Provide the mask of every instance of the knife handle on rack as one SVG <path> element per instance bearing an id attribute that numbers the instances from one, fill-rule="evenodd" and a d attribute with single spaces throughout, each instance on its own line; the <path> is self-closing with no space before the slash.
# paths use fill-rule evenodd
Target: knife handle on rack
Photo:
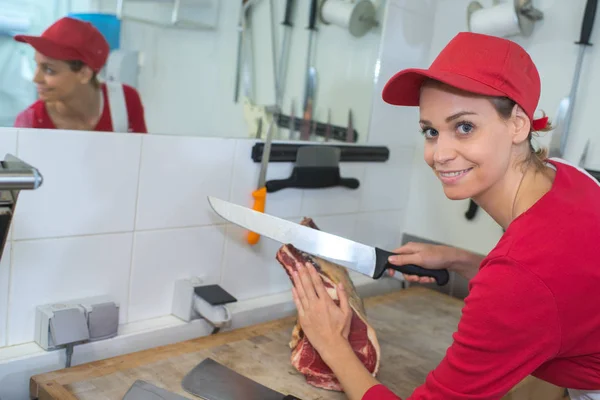
<path id="1" fill-rule="evenodd" d="M 378 279 L 382 276 L 386 269 L 393 269 L 404 274 L 411 275 L 430 277 L 434 278 L 439 286 L 445 286 L 449 281 L 449 273 L 447 269 L 436 270 L 423 268 L 419 266 L 410 264 L 398 266 L 388 262 L 389 257 L 397 254 L 377 248 L 376 249 L 376 264 L 373 278 Z"/>
<path id="2" fill-rule="evenodd" d="M 267 191 L 266 186 L 256 190 L 252 194 L 254 200 L 254 204 L 252 209 L 259 212 L 264 213 L 266 201 L 266 197 Z M 252 245 L 257 244 L 260 238 L 260 235 L 254 232 L 249 232 L 247 238 L 248 243 Z"/>

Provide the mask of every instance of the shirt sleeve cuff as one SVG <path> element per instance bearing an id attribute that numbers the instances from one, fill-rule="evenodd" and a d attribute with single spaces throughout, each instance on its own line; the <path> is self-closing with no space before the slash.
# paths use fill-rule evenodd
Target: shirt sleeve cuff
<path id="1" fill-rule="evenodd" d="M 362 398 L 362 400 L 402 400 L 397 396 L 386 387 L 382 384 L 378 384 L 373 386 L 366 392 Z"/>

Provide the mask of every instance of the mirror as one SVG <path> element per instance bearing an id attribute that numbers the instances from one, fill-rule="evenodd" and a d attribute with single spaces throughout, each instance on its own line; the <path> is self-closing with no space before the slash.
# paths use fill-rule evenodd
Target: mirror
<path id="1" fill-rule="evenodd" d="M 149 134 L 248 138 L 265 137 L 271 119 L 275 121 L 274 139 L 323 141 L 328 133 L 328 140 L 346 141 L 349 123 L 355 136 L 350 140 L 359 144 L 367 141 L 374 87 L 378 72 L 381 31 L 381 23 L 387 5 L 385 0 L 321 0 L 317 2 L 315 30 L 312 34 L 312 58 L 308 63 L 310 0 L 295 0 L 289 27 L 282 24 L 287 0 L 1 0 L 0 21 L 0 81 L 0 126 L 13 126 L 17 115 L 38 99 L 36 85 L 32 82 L 36 68 L 33 47 L 13 40 L 15 34 L 39 35 L 56 20 L 67 15 L 90 21 L 101 30 L 111 45 L 109 60 L 99 75 L 101 81 L 114 80 L 133 86 L 139 93 L 144 108 L 146 124 Z M 287 66 L 280 95 L 276 97 L 274 68 L 280 69 L 282 64 Z M 307 82 L 314 82 L 312 117 L 306 112 Z M 247 5 L 242 33 L 243 41 L 241 47 L 239 25 L 243 2 Z M 289 129 L 291 121 L 295 121 L 293 132 Z M 289 37 L 283 44 L 287 29 Z"/>

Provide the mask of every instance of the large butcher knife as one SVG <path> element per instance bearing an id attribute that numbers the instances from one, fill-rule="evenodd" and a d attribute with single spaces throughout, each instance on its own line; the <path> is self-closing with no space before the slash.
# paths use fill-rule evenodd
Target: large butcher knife
<path id="1" fill-rule="evenodd" d="M 398 266 L 388 263 L 388 257 L 394 253 L 375 247 L 370 246 L 292 222 L 266 214 L 213 197 L 209 195 L 208 201 L 215 212 L 223 218 L 237 225 L 284 244 L 290 244 L 302 251 L 327 259 L 337 264 L 375 279 L 379 279 L 384 274 L 385 270 L 391 268 L 405 274 L 421 276 L 433 277 L 440 286 L 449 283 L 449 274 L 447 270 L 434 270 L 426 269 L 416 265 L 406 265 Z"/>
<path id="2" fill-rule="evenodd" d="M 210 358 L 207 358 L 190 371 L 182 381 L 182 387 L 189 393 L 206 400 L 301 400 L 292 395 L 285 395 L 264 386 L 232 370 Z"/>

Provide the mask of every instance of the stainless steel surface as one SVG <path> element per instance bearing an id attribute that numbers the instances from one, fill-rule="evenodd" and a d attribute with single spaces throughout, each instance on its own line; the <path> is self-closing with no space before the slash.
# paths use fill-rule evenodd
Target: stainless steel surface
<path id="1" fill-rule="evenodd" d="M 353 118 L 352 111 L 350 108 L 348 115 L 348 123 L 346 133 L 346 142 L 350 142 L 348 143 L 354 142 L 354 137 Z"/>
<path id="2" fill-rule="evenodd" d="M 274 119 L 271 119 L 268 129 L 263 150 L 261 163 L 261 167 L 259 175 L 258 185 L 257 188 L 259 189 L 265 186 L 266 180 L 266 175 L 269 161 L 270 157 L 272 140 L 273 134 L 273 128 L 275 121 Z"/>
<path id="3" fill-rule="evenodd" d="M 587 45 L 580 45 L 577 61 L 569 95 L 561 100 L 557 114 L 555 128 L 551 139 L 549 153 L 549 157 L 563 157 L 565 151 L 571 123 L 575 102 L 584 54 L 586 50 Z"/>
<path id="4" fill-rule="evenodd" d="M 295 139 L 295 127 L 296 123 L 295 116 L 295 100 L 293 99 L 291 100 L 291 104 L 290 117 L 288 126 L 289 134 L 288 132 L 290 141 Z"/>
<path id="5" fill-rule="evenodd" d="M 369 246 L 346 239 L 320 230 L 316 230 L 290 221 L 259 212 L 210 196 L 208 201 L 215 212 L 223 218 L 237 225 L 263 236 L 284 244 L 291 244 L 304 252 L 324 258 L 370 277 L 374 275 L 376 257 L 374 248 Z"/>
<path id="6" fill-rule="evenodd" d="M 4 160 L 0 162 L 0 259 L 2 256 L 6 241 L 11 224 L 19 194 L 21 190 L 34 190 L 39 188 L 43 183 L 43 178 L 41 174 L 37 169 L 11 154 L 6 154 Z"/>
<path id="7" fill-rule="evenodd" d="M 207 400 L 231 400 L 235 399 L 254 400 L 283 400 L 285 395 L 260 384 L 215 361 L 211 358 L 207 358 L 199 364 L 186 375 L 182 382 L 182 387 L 189 393 Z"/>
<path id="8" fill-rule="evenodd" d="M 37 169 L 26 163 L 14 156 L 7 154 L 0 167 L 0 190 L 34 190 L 40 187 L 43 182 L 43 178 Z"/>
<path id="9" fill-rule="evenodd" d="M 243 46 L 243 28 L 244 24 L 243 22 L 245 10 L 244 9 L 244 4 L 242 3 L 240 10 L 239 20 L 237 28 L 238 30 L 238 39 L 237 54 L 236 71 L 234 89 L 234 102 L 238 103 L 239 95 L 239 89 L 240 85 L 242 64 Z"/>
<path id="10" fill-rule="evenodd" d="M 341 155 L 341 150 L 339 147 L 325 146 L 304 146 L 297 149 L 296 165 L 300 167 L 339 167 L 339 162 Z"/>
<path id="11" fill-rule="evenodd" d="M 276 36 L 277 38 L 276 32 L 277 32 L 275 19 L 274 12 L 274 5 L 273 0 L 269 0 L 270 26 L 271 52 L 272 63 L 274 84 L 275 96 L 275 105 L 278 111 L 281 112 L 280 91 L 279 85 L 280 85 L 278 70 L 277 49 L 276 43 L 277 43 Z"/>
<path id="12" fill-rule="evenodd" d="M 331 138 L 331 110 L 332 109 L 328 108 L 327 125 L 326 124 L 325 137 L 325 142 L 328 142 Z"/>
<path id="13" fill-rule="evenodd" d="M 303 126 L 301 136 L 301 140 L 310 140 L 311 125 L 314 109 L 314 102 L 315 90 L 317 82 L 316 69 L 312 66 L 308 68 L 305 92 L 303 120 Z"/>
<path id="14" fill-rule="evenodd" d="M 309 37 L 308 51 L 306 68 L 305 89 L 303 108 L 305 110 L 307 110 L 309 101 L 314 97 L 314 93 L 312 89 L 311 90 L 312 81 L 314 81 L 316 77 L 316 71 L 315 67 L 311 65 L 313 48 L 314 34 L 314 30 L 310 30 Z"/>
<path id="15" fill-rule="evenodd" d="M 280 54 L 278 66 L 278 77 L 277 81 L 278 85 L 278 96 L 276 101 L 278 105 L 282 104 L 286 78 L 287 76 L 287 70 L 289 49 L 291 41 L 291 28 L 284 25 L 284 33 Z"/>

